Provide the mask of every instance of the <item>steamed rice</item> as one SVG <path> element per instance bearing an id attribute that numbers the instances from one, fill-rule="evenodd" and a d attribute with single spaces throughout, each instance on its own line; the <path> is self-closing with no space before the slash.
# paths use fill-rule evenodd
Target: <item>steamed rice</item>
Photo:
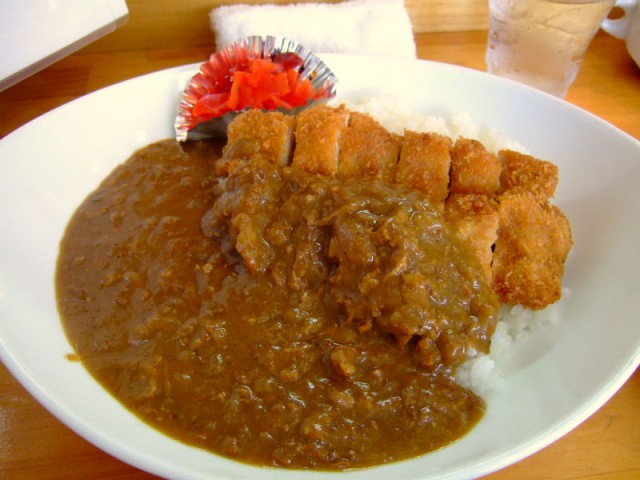
<path id="1" fill-rule="evenodd" d="M 542 328 L 546 328 L 559 322 L 562 302 L 570 293 L 564 288 L 561 300 L 541 310 L 534 311 L 518 305 L 504 305 L 501 310 L 489 353 L 469 352 L 468 360 L 457 370 L 456 377 L 459 383 L 479 395 L 486 395 L 502 388 L 505 380 L 505 373 L 503 367 L 508 352 L 532 333 Z M 363 98 L 355 101 L 333 100 L 334 104 L 344 104 L 351 110 L 369 114 L 388 130 L 401 136 L 405 129 L 417 132 L 433 132 L 449 136 L 454 140 L 460 137 L 478 140 L 491 152 L 496 153 L 502 149 L 515 150 L 524 153 L 529 153 L 523 145 L 493 130 L 475 123 L 469 114 L 463 113 L 454 114 L 448 119 L 442 116 L 419 114 L 393 96 Z"/>
<path id="2" fill-rule="evenodd" d="M 504 386 L 504 372 L 502 367 L 508 352 L 513 348 L 517 348 L 517 344 L 524 341 L 526 337 L 540 329 L 559 323 L 562 302 L 569 294 L 568 289 L 563 289 L 562 299 L 557 303 L 549 305 L 544 309 L 535 311 L 519 305 L 505 305 L 501 308 L 497 325 L 491 343 L 491 349 L 489 354 L 470 352 L 468 360 L 457 369 L 456 378 L 460 384 L 480 395 L 485 395 L 493 391 L 498 391 Z"/>
<path id="3" fill-rule="evenodd" d="M 487 150 L 494 152 L 503 149 L 517 150 L 523 153 L 529 153 L 525 147 L 517 142 L 491 129 L 482 126 L 474 122 L 470 115 L 466 113 L 455 113 L 449 120 L 442 116 L 421 114 L 414 111 L 410 105 L 406 105 L 396 98 L 391 96 L 381 96 L 383 97 L 365 98 L 353 101 L 334 100 L 334 103 L 343 103 L 352 111 L 368 113 L 392 133 L 402 135 L 405 129 L 417 132 L 433 132 L 448 136 L 454 139 L 462 137 L 478 140 L 484 145 Z"/>

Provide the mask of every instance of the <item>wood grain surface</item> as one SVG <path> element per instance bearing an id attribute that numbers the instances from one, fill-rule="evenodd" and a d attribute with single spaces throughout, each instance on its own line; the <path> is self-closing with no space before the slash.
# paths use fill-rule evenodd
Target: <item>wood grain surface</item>
<path id="1" fill-rule="evenodd" d="M 0 365 L 0 478 L 7 480 L 112 479 L 126 480 L 155 478 L 104 453 L 75 434 L 40 406 L 18 383 L 4 367 Z M 117 42 L 107 49 L 108 39 L 101 45 L 88 47 L 0 94 L 0 138 L 34 118 L 73 99 L 95 90 L 138 75 L 173 66 L 202 61 L 213 51 L 203 27 L 197 41 L 177 48 L 141 43 L 137 48 L 117 48 Z M 640 478 L 640 372 L 636 371 L 617 394 L 590 418 L 563 438 L 525 460 L 486 477 L 491 480 L 526 479 L 590 480 L 618 480 Z M 604 119 L 640 140 L 640 71 L 628 55 L 622 42 L 600 32 L 590 48 L 577 79 L 567 96 L 568 101 Z M 419 33 L 415 36 L 420 58 L 452 63 L 483 70 L 486 30 L 445 33 Z M 162 22 L 163 36 L 182 35 Z M 202 13 L 210 6 L 209 2 L 191 1 Z M 163 9 L 179 2 L 157 1 Z M 138 1 L 130 1 L 132 13 Z"/>

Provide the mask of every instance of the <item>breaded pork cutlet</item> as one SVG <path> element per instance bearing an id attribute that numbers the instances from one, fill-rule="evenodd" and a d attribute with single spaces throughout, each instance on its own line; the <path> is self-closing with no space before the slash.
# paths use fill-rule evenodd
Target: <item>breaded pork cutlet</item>
<path id="1" fill-rule="evenodd" d="M 499 231 L 495 246 L 492 267 L 493 287 L 502 302 L 513 305 L 518 304 L 534 309 L 540 309 L 560 299 L 564 265 L 573 242 L 569 222 L 561 211 L 555 206 L 540 203 L 533 194 L 526 192 L 501 195 L 499 201 Z"/>
<path id="2" fill-rule="evenodd" d="M 225 175 L 249 161 L 267 161 L 277 165 L 285 165 L 292 153 L 291 165 L 309 173 L 349 178 L 375 178 L 422 191 L 436 208 L 440 210 L 456 235 L 467 244 L 476 255 L 493 289 L 504 304 L 520 304 L 528 308 L 540 309 L 560 299 L 564 264 L 572 245 L 570 224 L 558 208 L 549 204 L 558 182 L 558 168 L 554 164 L 514 151 L 504 150 L 495 155 L 489 152 L 478 141 L 461 138 L 454 143 L 449 137 L 433 133 L 421 133 L 405 130 L 403 137 L 392 134 L 366 114 L 350 112 L 343 106 L 336 108 L 321 106 L 308 109 L 294 118 L 277 113 L 248 112 L 237 117 L 228 128 L 229 140 L 219 164 Z"/>
<path id="3" fill-rule="evenodd" d="M 339 154 L 339 146 L 342 135 L 348 124 L 349 112 L 345 107 L 334 108 L 323 106 L 316 106 L 303 111 L 297 117 L 295 133 L 295 148 L 293 156 L 292 166 L 308 172 L 331 176 L 335 176 L 338 172 Z"/>
<path id="4" fill-rule="evenodd" d="M 353 111 L 350 115 L 348 127 L 343 131 L 340 141 L 340 153 L 338 171 L 338 177 L 343 178 L 363 177 L 376 178 L 392 184 L 395 180 L 398 160 L 402 139 L 399 135 L 392 134 L 369 115 Z"/>
<path id="5" fill-rule="evenodd" d="M 421 133 L 405 130 L 395 182 L 426 193 L 433 206 L 442 209 L 449 192 L 449 177 L 451 162 L 450 149 L 453 141 L 448 137 L 433 133 Z"/>
<path id="6" fill-rule="evenodd" d="M 497 156 L 489 151 L 478 141 L 461 137 L 457 139 L 451 151 L 450 193 L 455 194 L 480 194 L 492 196 L 496 193 L 499 187 L 501 170 L 501 163 Z"/>
<path id="7" fill-rule="evenodd" d="M 445 205 L 445 218 L 458 238 L 467 244 L 480 261 L 487 280 L 491 283 L 492 274 L 491 267 L 493 256 L 492 248 L 496 241 L 498 234 L 499 218 L 497 202 L 489 196 L 478 194 L 451 194 L 447 199 Z"/>
<path id="8" fill-rule="evenodd" d="M 541 204 L 545 203 L 554 196 L 559 177 L 558 167 L 554 164 L 519 152 L 508 150 L 503 150 L 498 153 L 498 157 L 502 165 L 502 172 L 500 178 L 500 194 L 508 192 L 515 193 L 525 191 L 532 193 Z"/>
<path id="9" fill-rule="evenodd" d="M 262 159 L 278 165 L 286 165 L 290 162 L 293 140 L 293 134 L 296 121 L 295 117 L 278 112 L 263 112 L 259 110 L 251 109 L 237 116 L 229 125 L 227 131 L 227 143 L 223 150 L 222 160 L 216 166 L 218 175 L 227 175 L 236 168 L 239 162 L 255 159 L 257 155 Z"/>

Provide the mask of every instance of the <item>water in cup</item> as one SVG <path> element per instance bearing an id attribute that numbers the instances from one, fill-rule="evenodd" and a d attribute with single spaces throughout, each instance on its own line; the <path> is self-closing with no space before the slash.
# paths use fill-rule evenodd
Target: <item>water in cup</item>
<path id="1" fill-rule="evenodd" d="M 486 59 L 489 72 L 517 80 L 563 98 L 577 75 L 581 61 L 594 35 L 614 5 L 615 0 L 489 0 L 490 12 L 490 25 Z"/>

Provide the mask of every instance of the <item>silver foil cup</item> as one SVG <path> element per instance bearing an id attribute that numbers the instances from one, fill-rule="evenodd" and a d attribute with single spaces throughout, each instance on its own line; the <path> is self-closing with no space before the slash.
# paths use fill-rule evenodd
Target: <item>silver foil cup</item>
<path id="1" fill-rule="evenodd" d="M 302 59 L 302 63 L 298 68 L 301 80 L 309 79 L 314 93 L 323 92 L 319 99 L 310 99 L 307 104 L 290 109 L 280 107 L 275 110 L 286 114 L 295 115 L 309 106 L 329 100 L 335 96 L 337 79 L 330 69 L 311 51 L 295 41 L 271 36 L 251 36 L 230 45 L 212 55 L 208 61 L 201 65 L 198 73 L 194 75 L 188 83 L 179 102 L 175 125 L 176 139 L 181 142 L 191 140 L 200 140 L 208 138 L 224 138 L 229 124 L 234 118 L 245 110 L 231 111 L 203 122 L 197 122 L 191 112 L 199 99 L 229 85 L 234 72 L 246 68 L 250 60 L 257 59 L 272 58 L 279 54 L 294 53 Z"/>

